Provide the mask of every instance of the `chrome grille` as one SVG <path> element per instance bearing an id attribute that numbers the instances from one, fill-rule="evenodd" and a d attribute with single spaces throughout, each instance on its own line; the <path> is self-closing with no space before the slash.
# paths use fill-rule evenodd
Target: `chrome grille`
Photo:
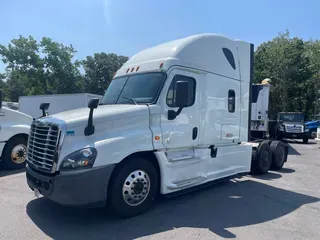
<path id="1" fill-rule="evenodd" d="M 292 125 L 286 124 L 285 127 L 286 132 L 291 133 L 302 133 L 304 130 L 302 125 Z"/>
<path id="2" fill-rule="evenodd" d="M 51 172 L 55 161 L 57 156 L 57 149 L 59 141 L 60 130 L 58 125 L 48 122 L 38 122 L 36 121 L 31 124 L 29 139 L 28 142 L 28 147 L 27 160 L 30 164 L 38 170 L 47 172 Z"/>

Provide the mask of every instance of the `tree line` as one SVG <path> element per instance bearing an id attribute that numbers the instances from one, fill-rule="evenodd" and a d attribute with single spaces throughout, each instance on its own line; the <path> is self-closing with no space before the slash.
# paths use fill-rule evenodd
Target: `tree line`
<path id="1" fill-rule="evenodd" d="M 0 52 L 1 58 L 6 67 L 4 73 L 0 73 L 0 89 L 3 91 L 5 100 L 10 101 L 18 101 L 19 96 L 30 95 L 57 94 L 79 93 L 84 92 L 99 94 L 103 94 L 112 79 L 114 74 L 128 59 L 128 57 L 119 55 L 113 53 L 107 54 L 103 52 L 94 54 L 93 56 L 88 56 L 83 60 L 73 60 L 76 53 L 75 48 L 71 45 L 67 46 L 54 41 L 51 38 L 43 37 L 39 42 L 31 36 L 27 37 L 20 36 L 16 39 L 12 39 L 8 46 L 0 45 Z"/>
<path id="2" fill-rule="evenodd" d="M 255 52 L 254 81 L 257 83 L 266 78 L 271 78 L 271 84 L 270 103 L 269 116 L 274 119 L 277 113 L 282 111 L 289 112 L 304 112 L 307 119 L 316 119 L 316 115 L 320 114 L 320 40 L 310 40 L 306 41 L 301 38 L 295 37 L 290 37 L 290 32 L 287 30 L 273 39 L 258 46 Z"/>
<path id="3" fill-rule="evenodd" d="M 20 36 L 16 39 L 12 39 L 8 45 L 0 45 L 0 52 L 1 58 L 6 67 L 4 72 L 0 74 L 0 89 L 4 92 L 5 101 L 18 101 L 19 96 L 28 95 L 55 94 L 77 93 L 84 92 L 99 94 L 103 94 L 110 83 L 115 72 L 127 61 L 128 57 L 110 53 L 95 53 L 91 56 L 87 56 L 84 60 L 74 60 L 76 51 L 72 45 L 67 46 L 44 36 L 39 42 L 31 36 L 27 37 Z M 255 52 L 254 79 L 256 84 L 267 78 L 271 78 L 270 109 L 269 115 L 273 119 L 279 111 L 304 112 L 309 119 L 320 113 L 320 106 L 319 102 L 320 94 L 320 40 L 306 40 L 296 37 L 291 37 L 288 30 L 272 39 L 258 46 Z"/>

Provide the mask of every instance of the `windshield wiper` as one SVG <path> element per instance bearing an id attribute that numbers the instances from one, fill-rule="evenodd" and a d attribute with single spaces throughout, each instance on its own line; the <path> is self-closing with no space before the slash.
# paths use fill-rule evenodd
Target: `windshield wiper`
<path id="1" fill-rule="evenodd" d="M 136 104 L 134 105 L 139 105 L 137 103 L 133 98 L 121 96 L 121 98 L 122 98 L 130 100 Z"/>

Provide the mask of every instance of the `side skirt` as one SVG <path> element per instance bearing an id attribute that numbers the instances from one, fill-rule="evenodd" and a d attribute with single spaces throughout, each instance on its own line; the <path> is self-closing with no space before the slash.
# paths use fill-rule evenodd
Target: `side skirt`
<path id="1" fill-rule="evenodd" d="M 178 196 L 192 192 L 208 187 L 225 181 L 230 180 L 236 177 L 248 176 L 249 172 L 244 172 L 246 173 L 240 173 L 236 174 L 226 177 L 213 180 L 196 186 L 190 187 L 186 189 L 181 190 L 174 192 L 161 195 L 164 196 L 166 198 L 170 198 Z"/>

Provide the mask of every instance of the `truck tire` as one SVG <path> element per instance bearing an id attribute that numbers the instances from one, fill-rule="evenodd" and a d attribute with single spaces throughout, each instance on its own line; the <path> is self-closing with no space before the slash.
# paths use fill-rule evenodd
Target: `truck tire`
<path id="1" fill-rule="evenodd" d="M 254 160 L 252 161 L 251 172 L 258 175 L 264 174 L 268 172 L 270 168 L 272 158 L 271 151 L 270 147 L 268 143 L 264 141 L 260 143 L 257 150 L 257 157 L 255 161 Z"/>
<path id="2" fill-rule="evenodd" d="M 141 157 L 134 157 L 116 169 L 109 186 L 107 205 L 113 214 L 125 218 L 134 216 L 142 213 L 148 210 L 154 203 L 158 190 L 159 175 L 157 170 L 151 162 Z"/>
<path id="3" fill-rule="evenodd" d="M 27 137 L 19 136 L 18 137 L 14 137 L 9 140 L 6 144 L 3 151 L 1 159 L 1 168 L 13 170 L 18 169 L 24 168 L 26 163 L 27 149 Z"/>
<path id="4" fill-rule="evenodd" d="M 270 169 L 275 170 L 280 170 L 283 166 L 286 160 L 286 148 L 283 142 L 279 141 L 272 141 L 270 145 L 271 152 L 272 156 L 272 161 Z"/>
<path id="5" fill-rule="evenodd" d="M 303 142 L 304 144 L 308 144 L 309 137 L 308 136 L 304 136 L 303 138 Z"/>

